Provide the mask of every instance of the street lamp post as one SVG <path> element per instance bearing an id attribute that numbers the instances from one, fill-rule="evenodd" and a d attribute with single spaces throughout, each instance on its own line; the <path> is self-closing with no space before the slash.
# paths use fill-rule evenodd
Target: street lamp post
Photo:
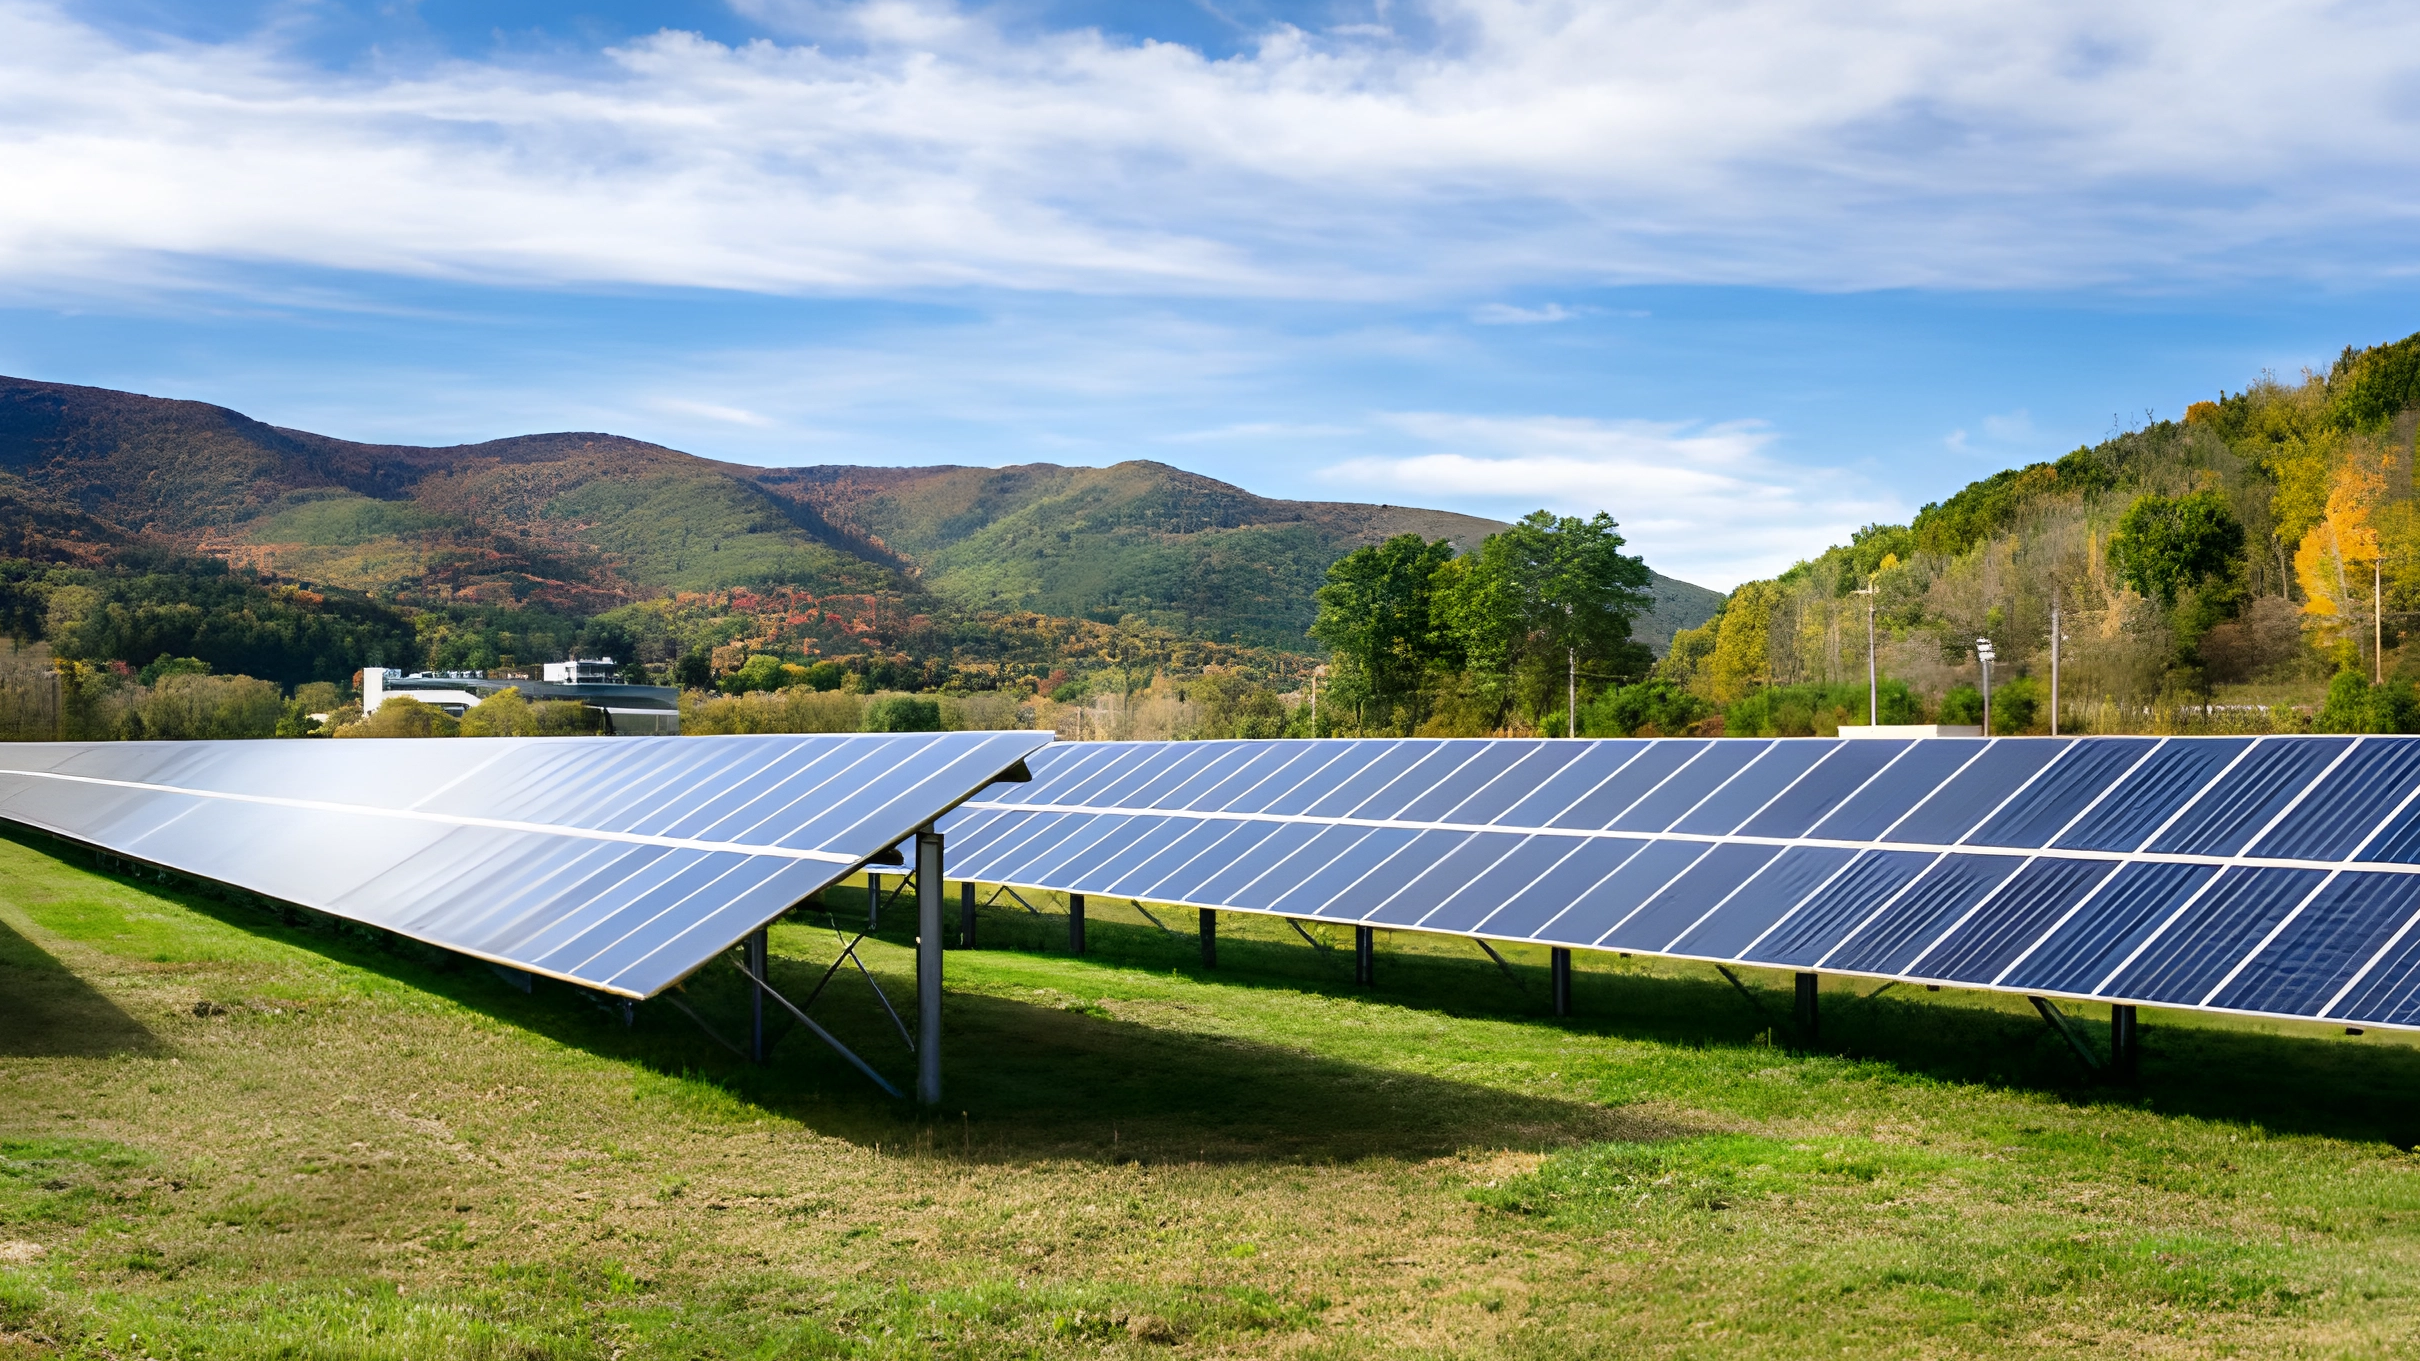
<path id="1" fill-rule="evenodd" d="M 1976 649 L 1981 667 L 1983 709 L 1982 735 L 1988 738 L 1991 734 L 1991 667 L 1996 655 L 1989 638 L 1977 637 Z"/>

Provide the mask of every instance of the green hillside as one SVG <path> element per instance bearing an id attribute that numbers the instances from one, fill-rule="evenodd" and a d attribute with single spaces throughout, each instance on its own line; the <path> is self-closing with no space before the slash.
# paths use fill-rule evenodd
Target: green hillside
<path id="1" fill-rule="evenodd" d="M 1449 512 L 1388 505 L 1277 500 L 1156 462 L 1131 461 L 1104 468 L 1027 465 L 998 469 L 953 467 L 888 469 L 832 466 L 765 471 L 757 480 L 813 504 L 833 523 L 853 528 L 916 563 L 923 586 L 964 608 L 1026 610 L 1112 622 L 1129 616 L 1173 632 L 1266 646 L 1301 647 L 1329 564 L 1355 548 L 1404 533 L 1451 541 L 1463 552 L 1504 527 L 1500 522 Z M 1720 603 L 1720 594 L 1659 576 L 1656 607 L 1637 632 L 1659 654 L 1675 630 L 1701 624 Z"/>
<path id="2" fill-rule="evenodd" d="M 1717 620 L 1678 639 L 1663 673 L 1760 731 L 1818 730 L 1864 709 L 1866 585 L 1876 589 L 1882 673 L 1904 684 L 1914 710 L 1968 723 L 1981 717 L 1974 639 L 1989 636 L 1998 652 L 1995 730 L 2040 731 L 2050 727 L 2050 612 L 2061 613 L 2060 730 L 2420 730 L 2420 650 L 2404 643 L 2420 612 L 2420 507 L 2412 482 L 2415 430 L 2420 428 L 2420 335 L 2367 349 L 2346 349 L 2329 370 L 2287 383 L 2270 378 L 2059 458 L 1991 475 L 1924 509 L 1907 525 L 1875 525 L 1774 579 L 1739 587 Z"/>

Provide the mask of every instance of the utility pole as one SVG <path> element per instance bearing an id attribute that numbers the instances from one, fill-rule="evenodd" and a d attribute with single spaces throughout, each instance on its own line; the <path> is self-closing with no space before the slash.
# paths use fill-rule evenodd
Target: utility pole
<path id="1" fill-rule="evenodd" d="M 1875 598 L 1878 592 L 1878 576 L 1869 578 L 1868 587 L 1852 593 L 1867 597 L 1868 606 L 1869 716 L 1869 725 L 1878 725 L 1878 671 L 1876 657 L 1876 635 Z"/>
<path id="2" fill-rule="evenodd" d="M 1979 637 L 1976 641 L 1976 649 L 1981 668 L 1983 711 L 1982 735 L 1987 738 L 1991 736 L 1991 666 L 1995 658 L 1993 646 L 1989 638 Z"/>
<path id="3" fill-rule="evenodd" d="M 1567 709 L 1567 737 L 1579 738 L 1576 702 L 1576 647 L 1567 648 L 1568 674 Z"/>
<path id="4" fill-rule="evenodd" d="M 2058 736 L 2059 730 L 2060 644 L 2061 640 L 2060 599 L 2058 586 L 2054 583 L 2051 613 L 2051 704 L 2050 730 L 2052 736 Z"/>

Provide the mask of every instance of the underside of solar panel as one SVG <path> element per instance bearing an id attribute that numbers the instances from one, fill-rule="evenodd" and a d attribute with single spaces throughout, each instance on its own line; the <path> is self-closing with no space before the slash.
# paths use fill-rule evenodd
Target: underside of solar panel
<path id="1" fill-rule="evenodd" d="M 981 732 L 888 735 L 8 744 L 0 747 L 0 817 L 129 857 L 371 925 L 469 956 L 625 997 L 649 998 L 716 958 L 745 936 L 1010 772 L 1050 740 L 1046 733 Z"/>
<path id="2" fill-rule="evenodd" d="M 944 820 L 954 876 L 1055 891 L 1649 955 L 2271 1017 L 2420 1028 L 2420 739 L 2370 736 L 1935 739 L 1349 740 L 1058 745 L 1034 757 L 1034 782 L 984 795 Z"/>

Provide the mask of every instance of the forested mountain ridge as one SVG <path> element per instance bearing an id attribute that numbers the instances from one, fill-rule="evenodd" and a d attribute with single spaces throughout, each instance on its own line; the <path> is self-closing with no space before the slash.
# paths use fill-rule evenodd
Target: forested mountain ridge
<path id="1" fill-rule="evenodd" d="M 574 619 L 638 602 L 737 590 L 774 592 L 785 616 L 829 613 L 824 602 L 846 597 L 849 616 L 906 618 L 946 611 L 1027 613 L 1135 625 L 1183 636 L 1300 650 L 1326 566 L 1355 547 L 1409 531 L 1470 545 L 1502 525 L 1473 517 L 1405 507 L 1277 500 L 1160 464 L 1134 461 L 1109 468 L 759 468 L 728 464 L 605 433 L 539 434 L 450 447 L 368 445 L 265 424 L 220 406 L 0 377 L 0 556 L 93 565 L 172 552 L 194 553 L 304 584 L 446 609 L 533 610 Z M 1712 612 L 1717 594 L 1664 578 L 1639 635 L 1656 647 Z M 430 659 L 475 666 L 495 647 L 482 645 Z"/>
<path id="2" fill-rule="evenodd" d="M 2373 674 L 2391 679 L 2420 660 L 2401 645 L 2403 628 L 2420 610 L 2420 513 L 2410 473 L 2420 413 L 2420 335 L 2366 349 L 2346 349 L 2329 370 L 2284 382 L 2273 375 L 2063 457 L 1991 475 L 1923 509 L 1906 525 L 1875 525 L 1775 578 L 1738 587 L 1717 619 L 1678 638 L 1661 674 L 1721 706 L 1756 701 L 1732 716 L 1775 731 L 1817 730 L 1864 710 L 1866 605 L 1874 603 L 1883 674 L 1904 684 L 1907 708 L 1971 722 L 1978 712 L 1976 638 L 1991 637 L 1999 656 L 1995 728 L 2046 729 L 2051 607 L 2060 609 L 2062 731 L 2170 725 L 2387 724 L 2409 689 L 2357 697 Z M 2355 684 L 2318 713 L 2331 674 L 2355 674 Z M 2353 700 L 2372 706 L 2366 717 L 2346 717 Z"/>

